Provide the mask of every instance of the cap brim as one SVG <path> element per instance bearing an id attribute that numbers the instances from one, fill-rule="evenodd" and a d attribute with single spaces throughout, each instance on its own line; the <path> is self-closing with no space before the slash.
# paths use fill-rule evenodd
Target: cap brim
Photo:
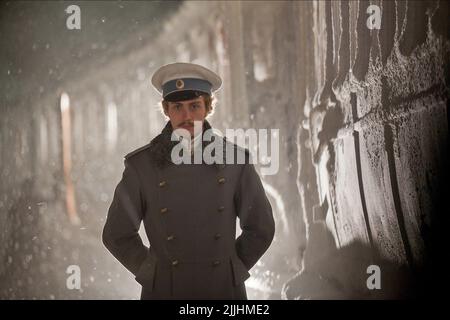
<path id="1" fill-rule="evenodd" d="M 152 77 L 151 82 L 155 89 L 160 93 L 162 93 L 162 88 L 164 83 L 168 81 L 180 78 L 197 78 L 206 80 L 210 82 L 212 86 L 211 90 L 214 92 L 220 88 L 222 84 L 222 80 L 217 74 L 210 70 L 200 65 L 189 63 L 171 63 L 173 64 L 168 64 L 161 67 L 156 71 Z"/>
<path id="2" fill-rule="evenodd" d="M 191 90 L 185 90 L 183 91 L 178 91 L 168 94 L 164 99 L 164 100 L 172 102 L 176 102 L 180 101 L 191 100 L 199 97 L 203 95 L 208 95 L 210 94 L 204 92 Z"/>

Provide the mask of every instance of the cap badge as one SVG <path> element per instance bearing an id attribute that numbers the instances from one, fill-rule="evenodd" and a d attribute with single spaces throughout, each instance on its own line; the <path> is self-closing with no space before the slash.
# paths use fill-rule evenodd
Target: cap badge
<path id="1" fill-rule="evenodd" d="M 183 89 L 184 87 L 184 81 L 180 79 L 179 78 L 176 82 L 176 85 L 177 89 Z"/>

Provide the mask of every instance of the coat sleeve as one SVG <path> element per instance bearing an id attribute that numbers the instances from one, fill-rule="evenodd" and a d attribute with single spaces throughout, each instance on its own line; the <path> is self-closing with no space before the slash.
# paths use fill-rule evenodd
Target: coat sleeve
<path id="1" fill-rule="evenodd" d="M 136 275 L 148 252 L 148 248 L 143 244 L 138 232 L 143 216 L 143 207 L 137 172 L 129 162 L 124 160 L 125 168 L 121 180 L 116 187 L 113 199 L 108 212 L 106 222 L 103 229 L 102 238 L 104 244 L 114 257 L 131 272 Z"/>
<path id="2" fill-rule="evenodd" d="M 236 241 L 236 249 L 238 255 L 249 271 L 254 266 L 268 248 L 273 240 L 275 229 L 275 225 L 271 206 L 266 195 L 262 184 L 253 164 L 245 164 L 241 176 L 235 199 L 236 207 L 242 232 Z"/>

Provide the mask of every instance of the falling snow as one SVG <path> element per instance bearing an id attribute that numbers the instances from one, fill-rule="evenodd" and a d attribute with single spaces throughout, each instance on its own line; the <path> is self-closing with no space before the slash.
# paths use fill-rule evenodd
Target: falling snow
<path id="1" fill-rule="evenodd" d="M 31 3 L 12 2 L 0 4 L 2 15 L 1 33 L 0 158 L 0 299 L 137 299 L 141 289 L 132 275 L 108 253 L 101 242 L 101 233 L 116 184 L 121 178 L 124 155 L 145 144 L 159 133 L 165 122 L 159 107 L 159 97 L 150 87 L 150 74 L 160 65 L 175 61 L 187 61 L 211 65 L 224 76 L 223 92 L 219 93 L 211 123 L 221 129 L 253 125 L 263 128 L 279 128 L 281 162 L 279 174 L 264 178 L 263 184 L 274 211 L 277 229 L 273 245 L 251 271 L 251 278 L 246 282 L 250 299 L 280 298 L 283 286 L 288 298 L 312 298 L 307 289 L 319 287 L 323 297 L 346 296 L 332 286 L 342 282 L 349 291 L 355 289 L 352 268 L 366 258 L 363 245 L 350 252 L 338 247 L 367 237 L 363 206 L 371 213 L 372 240 L 390 260 L 407 262 L 404 241 L 409 240 L 414 264 L 425 254 L 427 244 L 421 237 L 428 232 L 439 180 L 448 129 L 445 72 L 450 45 L 441 26 L 447 17 L 438 10 L 395 2 L 390 18 L 401 30 L 386 28 L 375 49 L 360 39 L 364 49 L 352 38 L 363 37 L 365 30 L 344 33 L 345 26 L 354 23 L 358 13 L 352 3 L 344 22 L 338 5 L 331 5 L 333 23 L 341 27 L 326 29 L 325 3 L 268 2 L 249 11 L 251 3 L 225 2 L 198 3 L 184 2 L 106 2 L 93 6 L 82 4 L 82 29 L 69 31 L 65 27 L 65 13 L 59 2 Z M 80 267 L 81 289 L 69 289 L 70 266 Z M 356 168 L 356 149 L 361 151 L 361 168 Z M 367 203 L 361 204 L 361 189 L 367 189 Z M 408 20 L 411 14 L 425 18 L 412 24 Z M 342 271 L 337 280 L 329 276 L 335 268 Z M 359 52 L 370 47 L 366 63 Z M 333 42 L 343 39 L 353 44 L 340 46 Z M 358 129 L 342 139 L 355 124 L 358 120 Z M 394 115 L 389 124 L 375 122 Z M 358 181 L 358 169 L 367 173 Z M 147 246 L 144 229 L 139 232 Z M 301 38 L 310 29 L 309 40 Z M 327 45 L 333 54 L 329 62 Z M 359 145 L 352 140 L 358 133 Z M 274 158 L 267 156 L 262 161 L 269 162 Z M 315 19 L 304 19 L 307 12 Z M 353 262 L 354 252 L 361 254 Z M 60 99 L 64 91 L 68 100 Z M 401 222 L 406 231 L 401 235 Z"/>

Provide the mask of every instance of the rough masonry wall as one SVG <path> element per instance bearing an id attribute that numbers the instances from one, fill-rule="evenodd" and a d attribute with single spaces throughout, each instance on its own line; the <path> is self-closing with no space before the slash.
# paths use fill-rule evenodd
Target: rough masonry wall
<path id="1" fill-rule="evenodd" d="M 448 155 L 447 145 L 448 129 L 448 68 L 449 40 L 447 19 L 449 11 L 448 3 L 443 1 L 342 1 L 307 4 L 303 8 L 314 17 L 314 60 L 316 89 L 307 88 L 309 99 L 306 106 L 310 111 L 304 129 L 309 131 L 321 206 L 316 207 L 317 219 L 306 213 L 309 234 L 304 268 L 287 286 L 285 292 L 288 298 L 303 297 L 404 297 L 418 294 L 432 275 L 445 253 L 438 251 L 447 209 L 442 200 L 447 193 L 446 182 Z M 366 287 L 366 267 L 371 264 L 379 265 L 383 273 L 382 290 L 369 291 Z M 370 30 L 366 24 L 369 15 L 366 11 L 370 4 L 379 5 L 382 13 L 381 30 Z M 301 195 L 306 198 L 312 194 L 304 191 Z"/>
<path id="2" fill-rule="evenodd" d="M 137 296 L 139 288 L 127 272 L 105 251 L 98 238 L 114 188 L 123 169 L 123 154 L 147 143 L 163 126 L 165 119 L 161 114 L 157 95 L 150 86 L 150 75 L 160 64 L 182 61 L 206 64 L 223 76 L 223 90 L 217 96 L 217 106 L 211 121 L 216 128 L 276 128 L 280 130 L 280 169 L 277 175 L 261 176 L 274 211 L 277 228 L 274 243 L 255 268 L 247 284 L 251 298 L 359 298 L 404 297 L 418 294 L 433 273 L 438 275 L 444 258 L 442 230 L 446 225 L 448 208 L 445 204 L 448 171 L 448 72 L 450 44 L 448 29 L 449 4 L 445 1 L 227 1 L 195 3 L 187 1 L 160 22 L 164 26 L 156 35 L 143 27 L 144 39 L 111 45 L 119 54 L 110 59 L 64 67 L 64 77 L 38 93 L 3 101 L 1 107 L 7 117 L 0 117 L 1 147 L 0 239 L 5 246 L 0 247 L 0 298 L 129 298 Z M 66 91 L 71 99 L 73 180 L 81 226 L 70 224 L 65 207 L 59 96 Z M 77 263 L 84 271 L 83 292 L 72 292 L 65 289 L 65 267 Z M 381 266 L 383 290 L 369 291 L 366 286 L 367 268 L 371 263 Z M 371 30 L 366 26 L 368 5 L 377 5 L 381 10 L 381 30 Z M 36 81 L 33 77 L 24 88 L 34 88 Z"/>

